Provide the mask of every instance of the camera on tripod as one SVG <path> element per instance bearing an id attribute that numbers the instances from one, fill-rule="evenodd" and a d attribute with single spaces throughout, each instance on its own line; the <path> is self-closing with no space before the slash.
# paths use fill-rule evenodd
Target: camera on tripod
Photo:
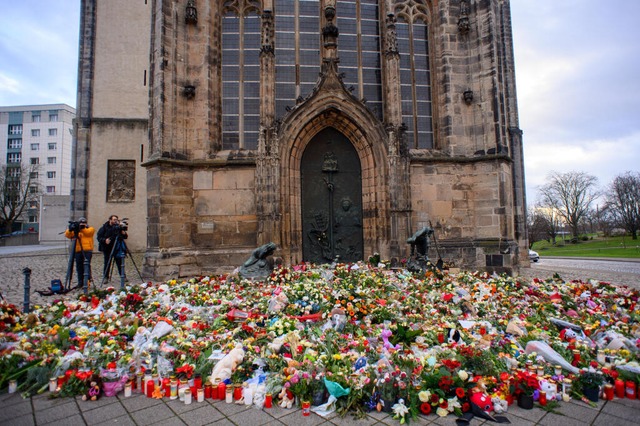
<path id="1" fill-rule="evenodd" d="M 77 233 L 82 229 L 86 228 L 87 224 L 86 223 L 82 223 L 78 221 L 69 221 L 68 224 L 68 229 L 70 232 Z"/>
<path id="2" fill-rule="evenodd" d="M 124 218 L 118 222 L 114 227 L 114 228 L 117 232 L 128 231 L 128 218 Z"/>

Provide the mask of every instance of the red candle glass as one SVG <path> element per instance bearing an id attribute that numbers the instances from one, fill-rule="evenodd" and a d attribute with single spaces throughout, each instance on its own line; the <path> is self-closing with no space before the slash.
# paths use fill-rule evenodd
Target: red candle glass
<path id="1" fill-rule="evenodd" d="M 238 385 L 235 385 L 234 390 L 234 400 L 238 400 L 242 398 L 242 387 Z"/>
<path id="2" fill-rule="evenodd" d="M 580 353 L 578 350 L 574 350 L 573 353 L 573 360 L 571 364 L 574 366 L 577 366 L 581 359 Z"/>
<path id="3" fill-rule="evenodd" d="M 620 379 L 616 379 L 615 382 L 615 394 L 617 398 L 624 398 L 625 396 L 625 385 L 624 381 Z"/>
<path id="4" fill-rule="evenodd" d="M 538 401 L 542 407 L 547 405 L 547 399 L 546 392 L 544 391 L 540 391 L 539 394 L 539 399 Z"/>
<path id="5" fill-rule="evenodd" d="M 202 379 L 201 375 L 196 375 L 194 378 L 194 387 L 197 389 L 202 388 Z"/>
<path id="6" fill-rule="evenodd" d="M 606 384 L 604 387 L 604 393 L 603 391 L 604 399 L 609 400 L 613 400 L 614 392 L 614 386 L 610 384 Z"/>
<path id="7" fill-rule="evenodd" d="M 163 393 L 165 397 L 170 398 L 171 394 L 170 385 L 170 379 L 167 377 L 162 379 L 162 385 Z"/>
<path id="8" fill-rule="evenodd" d="M 205 384 L 204 389 L 204 395 L 205 399 L 209 399 L 212 398 L 212 386 L 209 384 Z M 217 389 L 216 387 L 216 391 L 217 393 Z"/>
<path id="9" fill-rule="evenodd" d="M 626 389 L 625 396 L 630 399 L 636 399 L 636 385 L 634 381 L 630 380 L 626 382 Z"/>
<path id="10" fill-rule="evenodd" d="M 218 399 L 224 400 L 225 399 L 226 389 L 226 385 L 224 382 L 220 382 L 218 386 Z"/>
<path id="11" fill-rule="evenodd" d="M 154 381 L 152 380 L 148 380 L 146 383 L 146 396 L 149 398 L 151 398 L 153 394 L 155 386 Z"/>
<path id="12" fill-rule="evenodd" d="M 266 393 L 265 399 L 264 408 L 272 408 L 272 394 L 268 393 L 267 395 Z"/>

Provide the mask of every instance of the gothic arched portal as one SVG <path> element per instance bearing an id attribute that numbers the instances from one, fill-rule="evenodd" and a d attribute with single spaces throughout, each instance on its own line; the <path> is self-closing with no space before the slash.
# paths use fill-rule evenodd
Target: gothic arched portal
<path id="1" fill-rule="evenodd" d="M 361 166 L 357 152 L 348 139 L 340 132 L 333 128 L 326 128 L 314 136 L 304 150 L 300 166 L 301 194 L 303 260 L 318 263 L 326 263 L 337 259 L 348 262 L 355 262 L 363 259 L 362 197 Z"/>

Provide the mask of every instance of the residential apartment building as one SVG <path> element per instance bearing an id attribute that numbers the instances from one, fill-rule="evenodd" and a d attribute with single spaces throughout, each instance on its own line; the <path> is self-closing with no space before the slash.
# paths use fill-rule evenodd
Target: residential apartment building
<path id="1" fill-rule="evenodd" d="M 7 165 L 6 174 L 17 177 L 20 166 L 27 167 L 37 165 L 37 171 L 33 171 L 34 184 L 30 186 L 34 192 L 40 192 L 43 196 L 62 195 L 70 195 L 72 151 L 72 123 L 76 114 L 75 109 L 65 104 L 49 104 L 45 105 L 10 106 L 0 107 L 0 165 Z M 38 229 L 39 215 L 39 206 L 32 202 L 21 220 L 23 229 Z"/>

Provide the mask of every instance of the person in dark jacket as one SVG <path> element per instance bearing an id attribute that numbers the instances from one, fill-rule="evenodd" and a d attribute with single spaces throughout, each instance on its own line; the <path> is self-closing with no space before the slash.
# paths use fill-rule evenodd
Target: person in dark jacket
<path id="1" fill-rule="evenodd" d="M 113 253 L 113 260 L 116 264 L 118 269 L 119 275 L 122 276 L 122 262 L 126 254 L 124 244 L 122 244 L 118 247 L 115 246 L 117 236 L 119 236 L 121 240 L 127 239 L 128 236 L 126 231 L 120 226 L 118 215 L 111 215 L 108 221 L 99 229 L 97 237 L 99 245 L 99 251 L 103 252 L 104 258 L 103 282 L 109 279 L 109 270 L 111 266 L 109 263 L 113 250 L 116 249 L 116 253 Z"/>

